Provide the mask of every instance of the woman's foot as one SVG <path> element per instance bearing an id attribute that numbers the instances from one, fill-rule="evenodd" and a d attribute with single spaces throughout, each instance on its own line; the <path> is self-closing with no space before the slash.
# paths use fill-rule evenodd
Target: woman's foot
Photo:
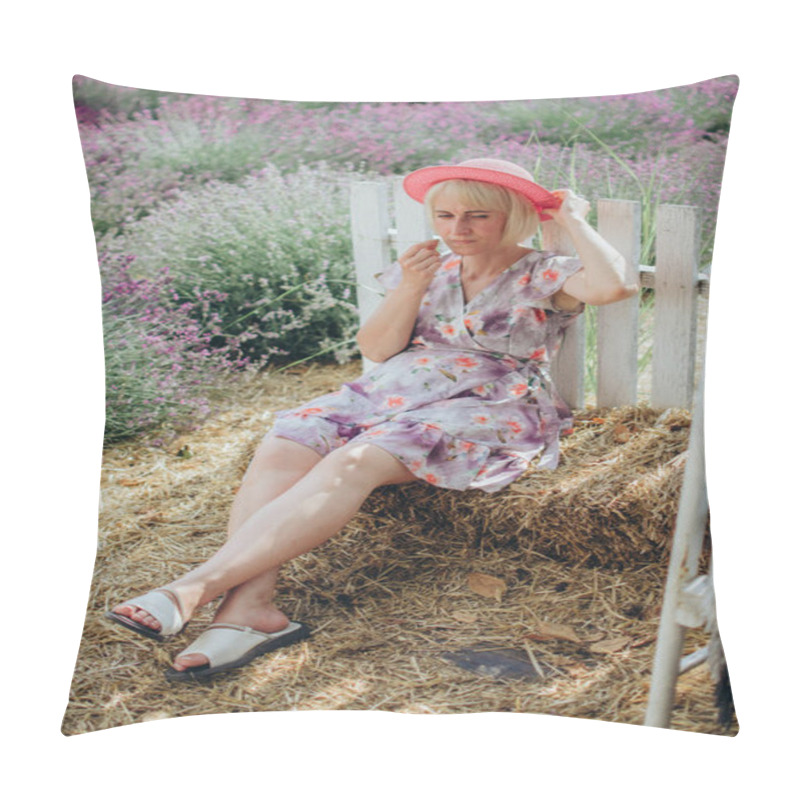
<path id="1" fill-rule="evenodd" d="M 152 630 L 156 633 L 160 633 L 162 624 L 153 616 L 137 606 L 129 603 L 124 603 L 112 609 L 113 613 L 123 617 L 126 617 Z"/>
<path id="2" fill-rule="evenodd" d="M 152 591 L 116 606 L 108 616 L 112 620 L 144 635 L 159 639 L 173 635 L 181 630 L 191 616 L 196 606 L 196 600 L 193 601 L 190 593 L 172 586 L 167 586 Z"/>
<path id="3" fill-rule="evenodd" d="M 230 593 L 223 602 L 214 618 L 214 623 L 222 623 L 248 627 L 263 633 L 272 633 L 285 629 L 290 622 L 287 616 L 271 604 L 244 608 L 242 602 L 229 602 Z M 173 663 L 173 668 L 177 671 L 182 671 L 188 668 L 201 666 L 208 663 L 208 658 L 202 654 L 185 653 L 176 657 Z"/>

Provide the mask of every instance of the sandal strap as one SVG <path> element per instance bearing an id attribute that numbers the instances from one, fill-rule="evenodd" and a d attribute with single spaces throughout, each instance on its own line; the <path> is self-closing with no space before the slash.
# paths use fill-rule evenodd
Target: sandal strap
<path id="1" fill-rule="evenodd" d="M 132 599 L 124 604 L 138 607 L 157 619 L 161 626 L 160 634 L 164 636 L 171 636 L 181 631 L 185 624 L 183 618 L 179 600 L 174 593 L 167 589 L 157 589 Z"/>
<path id="2" fill-rule="evenodd" d="M 290 622 L 285 629 L 272 633 L 264 633 L 248 627 L 222 623 L 216 623 L 211 625 L 190 645 L 180 653 L 178 657 L 197 654 L 205 656 L 212 668 L 222 664 L 228 664 L 244 656 L 255 647 L 281 637 L 298 629 L 301 624 L 294 622 Z"/>

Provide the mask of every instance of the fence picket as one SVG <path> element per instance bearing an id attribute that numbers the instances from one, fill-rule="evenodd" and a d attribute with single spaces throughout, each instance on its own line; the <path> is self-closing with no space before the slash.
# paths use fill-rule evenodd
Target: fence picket
<path id="1" fill-rule="evenodd" d="M 638 294 L 626 300 L 599 307 L 597 311 L 597 405 L 603 408 L 637 404 L 639 300 Z M 598 232 L 631 264 L 638 265 L 640 261 L 641 241 L 641 203 L 632 201 L 603 199 L 598 202 Z"/>
<path id="2" fill-rule="evenodd" d="M 553 380 L 560 395 L 571 408 L 583 408 L 585 397 L 585 371 L 586 337 L 585 318 L 582 313 L 567 329 L 562 343 L 552 365 Z M 544 250 L 564 255 L 575 255 L 571 240 L 564 230 L 552 221 L 542 224 L 542 245 Z"/>
<path id="3" fill-rule="evenodd" d="M 407 195 L 402 186 L 402 179 L 398 179 L 393 182 L 396 229 L 397 228 L 395 243 L 398 256 L 407 250 L 413 244 L 432 238 L 432 233 L 424 213 L 424 207 Z"/>
<path id="4" fill-rule="evenodd" d="M 357 286 L 357 300 L 360 322 L 364 322 L 379 304 L 384 290 L 375 277 L 391 264 L 391 254 L 388 234 L 389 222 L 388 193 L 385 184 L 376 182 L 358 182 L 353 185 L 351 193 L 351 226 Z M 363 367 L 366 371 L 375 364 L 368 359 L 362 358 Z"/>
<path id="5" fill-rule="evenodd" d="M 677 205 L 663 205 L 658 208 L 656 238 L 655 299 L 655 327 L 653 347 L 653 374 L 651 404 L 654 408 L 691 407 L 694 381 L 697 314 L 697 291 L 700 242 L 700 222 L 698 210 L 694 207 Z"/>

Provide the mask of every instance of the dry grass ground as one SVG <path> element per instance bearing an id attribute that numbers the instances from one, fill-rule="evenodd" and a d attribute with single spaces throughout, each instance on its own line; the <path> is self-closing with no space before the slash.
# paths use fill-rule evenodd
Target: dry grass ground
<path id="1" fill-rule="evenodd" d="M 532 473 L 499 494 L 447 492 L 423 484 L 377 490 L 343 534 L 284 568 L 280 589 L 283 608 L 312 627 L 313 637 L 206 685 L 169 685 L 162 676 L 172 657 L 202 629 L 214 609 L 206 608 L 173 643 L 161 644 L 130 635 L 103 619 L 103 612 L 123 599 L 163 583 L 209 556 L 223 541 L 228 507 L 249 459 L 275 411 L 330 390 L 359 370 L 355 365 L 319 366 L 268 376 L 236 389 L 228 410 L 162 449 L 134 443 L 111 447 L 104 456 L 98 553 L 86 623 L 62 731 L 74 734 L 154 719 L 234 711 L 368 709 L 427 714 L 499 711 L 550 714 L 641 724 L 644 714 L 668 550 L 688 438 L 689 417 L 681 411 L 661 415 L 643 408 L 581 414 L 563 447 L 563 464 L 554 472 Z M 716 734 L 736 734 L 717 723 L 711 681 L 704 666 L 680 677 L 672 720 L 673 728 Z M 519 678 L 476 672 L 463 664 L 492 649 Z M 687 652 L 705 643 L 704 633 L 690 634 Z"/>

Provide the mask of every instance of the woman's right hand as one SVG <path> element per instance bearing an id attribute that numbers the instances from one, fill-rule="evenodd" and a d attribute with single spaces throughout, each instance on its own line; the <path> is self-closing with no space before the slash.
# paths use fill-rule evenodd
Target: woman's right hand
<path id="1" fill-rule="evenodd" d="M 419 309 L 430 283 L 440 266 L 443 258 L 437 253 L 438 240 L 432 239 L 412 246 L 397 259 L 403 271 L 399 285 L 387 292 L 381 303 L 359 330 L 356 339 L 363 355 L 370 360 L 380 362 L 398 353 L 407 347 L 413 332 Z"/>
<path id="2" fill-rule="evenodd" d="M 398 261 L 403 271 L 403 279 L 413 285 L 427 287 L 442 264 L 442 258 L 437 251 L 439 241 L 435 238 L 411 246 L 408 250 L 399 257 Z"/>

